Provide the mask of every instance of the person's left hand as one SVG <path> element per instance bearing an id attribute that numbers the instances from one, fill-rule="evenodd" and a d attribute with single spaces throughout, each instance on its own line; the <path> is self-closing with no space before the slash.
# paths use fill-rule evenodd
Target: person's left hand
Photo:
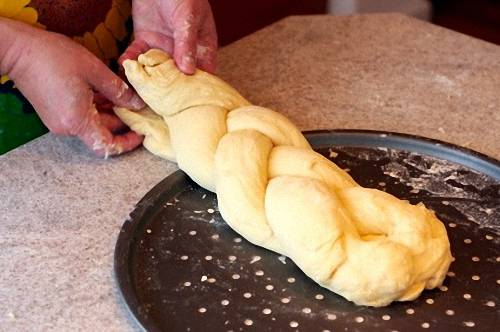
<path id="1" fill-rule="evenodd" d="M 212 73 L 215 69 L 215 61 L 217 45 L 217 34 L 210 6 L 207 0 L 132 0 L 132 13 L 135 39 L 119 59 L 120 64 L 127 59 L 136 59 L 138 55 L 152 48 L 159 48 L 172 55 L 179 69 L 187 74 L 194 74 L 196 67 Z"/>

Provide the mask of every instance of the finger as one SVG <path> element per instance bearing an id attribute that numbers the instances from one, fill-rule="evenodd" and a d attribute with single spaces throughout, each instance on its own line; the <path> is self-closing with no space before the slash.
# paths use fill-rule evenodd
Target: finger
<path id="1" fill-rule="evenodd" d="M 147 51 L 149 48 L 148 44 L 144 40 L 140 39 L 135 39 L 127 48 L 121 56 L 119 57 L 118 62 L 121 66 L 123 62 L 124 61 L 128 59 L 136 60 L 139 55 Z"/>
<path id="2" fill-rule="evenodd" d="M 204 21 L 201 27 L 199 34 L 199 39 L 197 47 L 196 57 L 196 61 L 199 68 L 209 72 L 215 72 L 216 66 L 217 37 L 216 29 L 212 14 L 210 12 L 207 17 Z"/>
<path id="3" fill-rule="evenodd" d="M 88 145 L 97 156 L 108 158 L 109 156 L 113 156 L 125 153 L 133 150 L 142 144 L 143 140 L 143 137 L 132 131 L 129 131 L 123 134 L 112 136 L 112 143 L 105 145 L 94 145 L 96 144 Z M 96 146 L 100 146 L 100 148 L 96 148 Z"/>
<path id="4" fill-rule="evenodd" d="M 78 136 L 88 147 L 92 151 L 98 156 L 102 156 L 106 158 L 111 155 L 119 154 L 133 150 L 142 143 L 143 137 L 131 131 L 121 135 L 113 135 L 110 130 L 103 125 L 100 120 L 100 118 L 97 114 L 90 119 L 88 124 Z"/>
<path id="5" fill-rule="evenodd" d="M 185 20 L 182 20 L 174 25 L 174 59 L 179 69 L 186 74 L 193 74 L 196 69 L 196 63 L 195 59 L 199 24 L 197 19 L 192 15 L 188 15 Z"/>
<path id="6" fill-rule="evenodd" d="M 198 44 L 197 46 L 196 59 L 196 63 L 198 68 L 207 72 L 211 73 L 215 73 L 217 65 L 216 62 L 216 51 L 212 48 L 202 45 Z"/>
<path id="7" fill-rule="evenodd" d="M 145 106 L 145 105 L 141 98 L 122 80 L 108 68 L 103 64 L 94 66 L 92 71 L 88 72 L 87 79 L 90 85 L 98 92 L 99 92 L 116 105 L 136 110 L 138 110 Z"/>
<path id="8" fill-rule="evenodd" d="M 113 103 L 106 98 L 100 93 L 94 93 L 94 97 L 93 102 L 95 105 L 96 109 L 100 112 L 105 112 L 109 113 L 112 112 L 113 104 Z"/>
<path id="9" fill-rule="evenodd" d="M 133 131 L 129 131 L 123 134 L 113 136 L 113 142 L 105 149 L 96 152 L 97 155 L 107 158 L 107 156 L 112 156 L 122 154 L 133 150 L 142 144 L 144 137 L 139 135 Z"/>
<path id="10" fill-rule="evenodd" d="M 100 120 L 101 124 L 114 134 L 121 132 L 128 128 L 126 124 L 119 118 L 116 115 L 107 113 L 99 113 Z"/>
<path id="11" fill-rule="evenodd" d="M 136 38 L 142 40 L 146 45 L 145 49 L 143 48 L 139 49 L 142 51 L 138 54 L 141 54 L 148 50 L 152 48 L 157 48 L 162 50 L 169 54 L 173 53 L 174 46 L 174 42 L 173 38 L 161 33 L 149 31 L 140 31 L 136 33 Z"/>

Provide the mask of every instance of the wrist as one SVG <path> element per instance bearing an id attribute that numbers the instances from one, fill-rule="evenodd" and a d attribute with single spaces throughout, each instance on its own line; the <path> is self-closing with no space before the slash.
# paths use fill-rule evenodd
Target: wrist
<path id="1" fill-rule="evenodd" d="M 5 74 L 13 78 L 14 72 L 21 62 L 22 62 L 24 50 L 29 43 L 30 37 L 36 29 L 24 23 L 2 17 L 0 17 L 0 34 L 2 37 L 0 43 L 0 74 L 4 75 Z"/>

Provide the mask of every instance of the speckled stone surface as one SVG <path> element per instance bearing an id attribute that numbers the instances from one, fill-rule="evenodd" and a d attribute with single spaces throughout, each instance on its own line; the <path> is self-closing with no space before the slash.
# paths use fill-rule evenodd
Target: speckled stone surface
<path id="1" fill-rule="evenodd" d="M 221 50 L 219 59 L 221 76 L 236 87 L 254 103 L 273 108 L 286 114 L 303 129 L 361 128 L 403 132 L 435 138 L 471 148 L 500 159 L 500 47 L 483 42 L 400 15 L 371 15 L 347 17 L 291 17 L 256 33 Z M 120 299 L 113 276 L 113 251 L 119 229 L 136 202 L 159 181 L 176 169 L 176 165 L 160 160 L 141 149 L 121 157 L 103 160 L 94 157 L 76 140 L 49 134 L 0 158 L 0 330 L 15 331 L 55 330 L 136 331 L 136 327 Z"/>
<path id="2" fill-rule="evenodd" d="M 225 48 L 220 55 L 220 74 L 254 103 L 275 109 L 287 115 L 303 130 L 343 128 L 385 130 L 419 135 L 439 139 L 467 147 L 500 159 L 500 47 L 402 15 L 392 14 L 340 17 L 327 16 L 317 17 L 290 17 L 260 31 Z"/>

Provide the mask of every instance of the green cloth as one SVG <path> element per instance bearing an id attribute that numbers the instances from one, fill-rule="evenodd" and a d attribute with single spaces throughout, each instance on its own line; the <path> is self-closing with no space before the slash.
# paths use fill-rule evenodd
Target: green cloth
<path id="1" fill-rule="evenodd" d="M 39 118 L 27 100 L 12 86 L 13 82 L 8 82 L 4 84 L 0 84 L 0 155 L 5 153 L 42 135 L 48 131 Z"/>

